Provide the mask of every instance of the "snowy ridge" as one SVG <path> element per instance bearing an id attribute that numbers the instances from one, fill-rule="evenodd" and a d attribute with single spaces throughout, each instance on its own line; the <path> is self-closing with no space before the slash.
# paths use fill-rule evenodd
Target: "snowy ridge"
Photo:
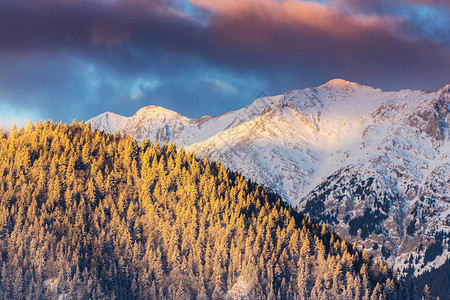
<path id="1" fill-rule="evenodd" d="M 389 92 L 336 78 L 316 88 L 291 91 L 279 96 L 259 98 L 245 108 L 216 117 L 207 116 L 199 119 L 191 119 L 160 107 L 150 106 L 142 109 L 129 119 L 109 112 L 89 120 L 93 128 L 110 132 L 121 131 L 141 140 L 145 139 L 173 142 L 200 156 L 208 156 L 223 163 L 229 168 L 241 171 L 244 175 L 273 189 L 289 202 L 315 219 L 327 222 L 340 234 L 365 246 L 372 254 L 385 256 L 402 273 L 419 274 L 432 266 L 437 267 L 449 258 L 450 206 L 450 84 L 434 92 L 404 90 Z"/>

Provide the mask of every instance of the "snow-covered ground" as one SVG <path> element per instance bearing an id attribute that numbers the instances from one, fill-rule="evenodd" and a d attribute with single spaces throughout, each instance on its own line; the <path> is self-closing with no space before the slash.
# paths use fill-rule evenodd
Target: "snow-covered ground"
<path id="1" fill-rule="evenodd" d="M 109 112 L 89 120 L 93 128 L 110 132 L 121 131 L 139 140 L 146 139 L 172 142 L 200 156 L 209 156 L 224 163 L 228 168 L 241 171 L 244 175 L 271 188 L 292 204 L 316 219 L 329 222 L 336 231 L 352 240 L 356 240 L 374 254 L 381 255 L 383 249 L 385 256 L 400 270 L 412 267 L 417 275 L 430 266 L 438 266 L 449 257 L 448 237 L 439 238 L 444 248 L 442 255 L 424 263 L 427 247 L 434 242 L 436 233 L 450 233 L 450 84 L 434 92 L 404 90 L 391 92 L 336 79 L 318 87 L 291 91 L 279 96 L 261 98 L 244 108 L 220 116 L 191 119 L 161 107 L 150 106 L 142 109 L 129 119 Z"/>

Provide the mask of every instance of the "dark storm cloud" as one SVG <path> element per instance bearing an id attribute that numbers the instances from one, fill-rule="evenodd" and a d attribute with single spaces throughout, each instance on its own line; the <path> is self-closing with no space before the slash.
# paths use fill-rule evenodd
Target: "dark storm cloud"
<path id="1" fill-rule="evenodd" d="M 36 50 L 73 49 L 88 51 L 92 51 L 103 46 L 120 46 L 129 42 L 132 34 L 139 40 L 139 32 L 145 32 L 145 36 L 156 38 L 156 42 L 165 36 L 173 36 L 175 29 L 191 28 L 193 24 L 169 12 L 167 7 L 163 6 L 156 1 L 139 2 L 135 1 L 108 2 L 92 1 L 37 1 L 16 0 L 0 2 L 0 37 L 2 41 L 0 48 L 1 52 L 11 52 Z"/>
<path id="2" fill-rule="evenodd" d="M 365 7 L 359 0 L 338 0 L 325 4 L 314 2 L 287 0 L 282 1 L 266 0 L 192 0 L 187 11 L 179 11 L 180 5 L 172 5 L 167 1 L 97 1 L 16 0 L 0 2 L 0 109 L 5 106 L 13 114 L 22 108 L 35 111 L 39 117 L 69 120 L 73 118 L 85 119 L 106 110 L 129 115 L 142 106 L 153 104 L 164 106 L 195 117 L 205 114 L 216 114 L 245 105 L 262 90 L 270 94 L 322 83 L 335 76 L 388 89 L 410 88 L 436 89 L 450 80 L 450 52 L 445 33 L 430 38 L 416 30 L 422 26 L 419 21 L 385 8 L 380 1 L 366 1 Z M 438 1 L 417 1 L 408 2 L 420 2 L 445 7 Z M 432 30 L 446 27 L 445 22 L 435 24 Z"/>
<path id="3" fill-rule="evenodd" d="M 225 0 L 213 1 L 195 0 L 194 2 L 214 12 L 215 16 L 210 23 L 208 28 L 214 37 L 218 37 L 215 44 L 224 47 L 231 45 L 231 49 L 224 53 L 224 58 L 230 55 L 241 63 L 264 65 L 264 61 L 273 62 L 273 66 L 293 67 L 310 66 L 326 73 L 341 73 L 364 80 L 371 74 L 378 78 L 382 72 L 391 73 L 388 80 L 393 80 L 395 75 L 404 76 L 414 71 L 406 80 L 416 76 L 416 85 L 425 78 L 416 71 L 428 72 L 435 80 L 447 80 L 450 53 L 448 48 L 428 40 L 414 36 L 414 32 L 403 19 L 392 16 L 367 15 L 356 17 L 329 6 L 313 2 L 258 0 Z M 253 55 L 258 48 L 258 55 Z"/>
<path id="4" fill-rule="evenodd" d="M 332 5 L 351 14 L 375 14 L 381 16 L 396 16 L 403 19 L 408 25 L 410 31 L 414 32 L 414 35 L 422 38 L 426 40 L 431 40 L 439 44 L 450 45 L 450 1 L 446 0 L 355 0 L 330 0 Z"/>

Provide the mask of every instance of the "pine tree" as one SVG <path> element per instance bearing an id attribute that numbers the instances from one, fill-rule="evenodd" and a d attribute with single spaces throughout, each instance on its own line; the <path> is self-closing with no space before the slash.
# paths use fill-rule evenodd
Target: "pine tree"
<path id="1" fill-rule="evenodd" d="M 91 129 L 86 122 L 69 124 L 47 122 L 0 134 L 0 297 L 7 298 L 44 299 L 64 295 L 72 299 L 120 299 L 124 298 L 155 299 L 173 298 L 222 299 L 237 282 L 247 282 L 249 289 L 245 297 L 260 299 L 337 298 L 341 297 L 369 298 L 374 289 L 370 282 L 380 281 L 377 292 L 380 296 L 390 295 L 397 285 L 386 264 L 375 264 L 366 253 L 362 253 L 335 234 L 324 224 L 320 225 L 301 215 L 268 190 L 225 168 L 222 164 L 210 162 L 208 158 L 201 160 L 171 145 L 143 141 L 140 146 L 131 138 L 120 134 L 108 135 Z M 59 282 L 56 290 L 45 288 L 51 282 Z"/>

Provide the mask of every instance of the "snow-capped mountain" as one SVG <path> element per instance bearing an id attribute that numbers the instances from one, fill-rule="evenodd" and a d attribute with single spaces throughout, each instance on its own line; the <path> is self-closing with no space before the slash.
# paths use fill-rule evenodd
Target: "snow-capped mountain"
<path id="1" fill-rule="evenodd" d="M 391 92 L 337 79 L 315 88 L 291 91 L 282 95 L 257 99 L 247 107 L 220 116 L 191 119 L 161 107 L 150 106 L 142 109 L 129 119 L 109 112 L 89 120 L 92 128 L 112 132 L 121 131 L 139 140 L 146 139 L 172 142 L 198 155 L 221 161 L 231 169 L 238 170 L 248 177 L 271 188 L 292 204 L 315 219 L 326 221 L 338 233 L 364 246 L 370 253 L 381 255 L 390 260 L 400 272 L 419 274 L 432 267 L 437 267 L 450 257 L 450 109 L 450 84 L 434 92 L 406 90 Z"/>

